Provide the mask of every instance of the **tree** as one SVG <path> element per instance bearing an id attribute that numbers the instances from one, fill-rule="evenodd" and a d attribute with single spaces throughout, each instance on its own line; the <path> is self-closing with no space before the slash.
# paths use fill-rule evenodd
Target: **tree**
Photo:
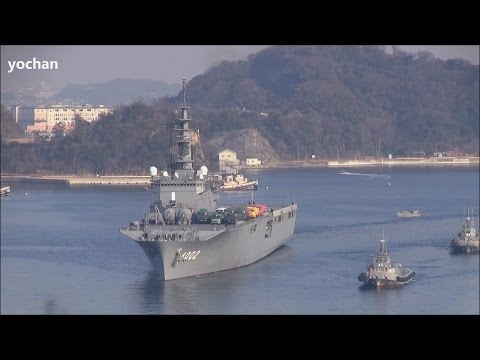
<path id="1" fill-rule="evenodd" d="M 66 133 L 66 128 L 65 123 L 61 122 L 59 122 L 54 126 L 52 130 L 52 134 L 58 139 L 60 139 L 64 137 Z"/>

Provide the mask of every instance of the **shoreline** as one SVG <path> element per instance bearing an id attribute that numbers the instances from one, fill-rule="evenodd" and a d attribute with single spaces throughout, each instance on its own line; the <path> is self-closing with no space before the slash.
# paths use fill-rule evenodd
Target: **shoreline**
<path id="1" fill-rule="evenodd" d="M 467 167 L 480 165 L 479 157 L 463 157 L 461 158 L 407 158 L 385 159 L 359 160 L 337 160 L 333 161 L 321 160 L 302 160 L 286 161 L 270 164 L 265 164 L 258 166 L 239 166 L 238 170 L 256 171 L 274 169 L 303 168 L 328 168 L 341 169 L 356 168 L 379 167 L 410 167 L 414 168 L 423 167 Z M 74 175 L 48 175 L 26 174 L 9 174 L 5 175 L 1 174 L 1 184 L 23 183 L 63 184 L 69 186 L 139 186 L 146 187 L 150 185 L 150 175 L 110 175 L 100 176 L 86 175 L 82 176 Z"/>
<path id="2" fill-rule="evenodd" d="M 285 161 L 269 164 L 264 164 L 257 166 L 250 166 L 240 165 L 236 169 L 247 170 L 277 169 L 286 168 L 306 168 L 313 167 L 336 168 L 340 168 L 381 167 L 428 167 L 433 166 L 437 167 L 450 166 L 480 166 L 480 157 L 434 157 L 432 158 L 404 158 L 382 159 L 356 159 L 334 160 L 297 160 Z"/>

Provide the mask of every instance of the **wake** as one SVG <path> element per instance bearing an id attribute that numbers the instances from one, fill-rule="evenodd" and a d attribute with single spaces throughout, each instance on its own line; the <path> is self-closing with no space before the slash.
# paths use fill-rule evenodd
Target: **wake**
<path id="1" fill-rule="evenodd" d="M 359 176 L 364 176 L 372 178 L 374 178 L 389 179 L 390 177 L 389 175 L 375 174 L 360 173 L 356 173 L 344 171 L 339 173 L 342 175 Z"/>

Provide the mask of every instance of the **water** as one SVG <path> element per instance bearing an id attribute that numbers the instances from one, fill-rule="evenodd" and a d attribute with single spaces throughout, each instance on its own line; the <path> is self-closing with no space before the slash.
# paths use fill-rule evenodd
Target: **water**
<path id="1" fill-rule="evenodd" d="M 164 282 L 157 278 L 141 248 L 118 231 L 119 227 L 141 217 L 150 203 L 151 193 L 142 189 L 93 187 L 77 188 L 47 185 L 13 184 L 11 196 L 1 200 L 1 314 L 479 314 L 479 255 L 450 255 L 448 249 L 449 242 L 462 226 L 464 206 L 473 206 L 478 229 L 479 197 L 479 168 L 475 168 L 361 169 L 353 171 L 389 175 L 390 179 L 340 175 L 336 169 L 296 169 L 266 170 L 246 173 L 247 177 L 260 180 L 259 190 L 254 193 L 255 201 L 275 204 L 296 201 L 299 205 L 295 234 L 288 244 L 261 261 L 239 269 L 198 277 Z M 382 233 L 383 226 L 392 259 L 417 272 L 416 281 L 399 289 L 362 291 L 357 276 L 368 267 Z M 223 193 L 222 199 L 227 205 L 250 200 L 251 192 Z M 396 219 L 396 211 L 419 208 L 423 216 L 413 219 Z"/>

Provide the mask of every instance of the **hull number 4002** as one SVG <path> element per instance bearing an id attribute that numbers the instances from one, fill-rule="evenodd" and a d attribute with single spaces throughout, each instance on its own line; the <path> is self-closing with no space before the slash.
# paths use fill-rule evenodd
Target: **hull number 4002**
<path id="1" fill-rule="evenodd" d="M 176 263 L 191 260 L 195 260 L 200 253 L 200 250 L 196 250 L 185 252 L 182 253 L 182 249 L 178 249 L 176 253 Z"/>

